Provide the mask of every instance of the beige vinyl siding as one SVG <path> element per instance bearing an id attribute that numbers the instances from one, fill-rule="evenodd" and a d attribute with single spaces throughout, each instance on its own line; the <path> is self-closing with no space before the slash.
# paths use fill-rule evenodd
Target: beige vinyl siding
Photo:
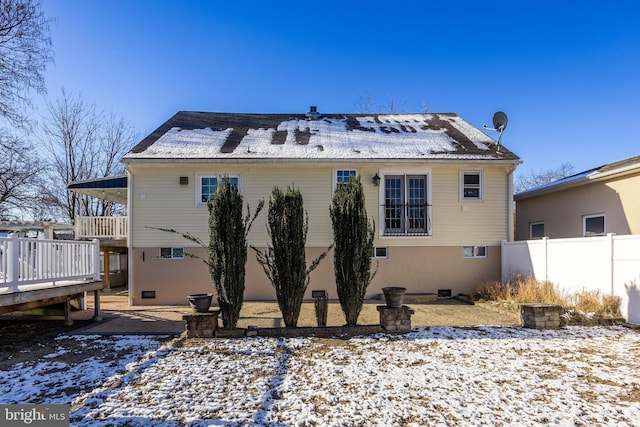
<path id="1" fill-rule="evenodd" d="M 146 227 L 172 228 L 184 232 L 192 233 L 201 238 L 207 239 L 206 218 L 206 207 L 196 206 L 195 197 L 195 174 L 193 170 L 189 171 L 184 168 L 161 166 L 152 168 L 129 168 L 131 177 L 131 198 L 130 215 L 132 219 L 132 226 L 130 230 L 132 244 L 137 247 L 150 246 L 180 246 L 189 247 L 194 245 L 177 235 L 154 230 Z M 188 185 L 183 186 L 179 185 L 179 176 L 186 176 L 190 179 Z"/>
<path id="2" fill-rule="evenodd" d="M 499 245 L 501 240 L 508 239 L 508 196 L 509 170 L 504 167 L 486 167 L 482 165 L 435 165 L 431 167 L 429 177 L 432 196 L 432 237 L 378 237 L 376 244 L 384 245 L 405 246 L 493 245 Z M 483 171 L 483 200 L 479 201 L 460 200 L 461 171 L 478 171 Z M 383 191 L 381 187 L 379 196 L 383 198 Z"/>
<path id="3" fill-rule="evenodd" d="M 301 191 L 309 220 L 307 246 L 329 246 L 332 241 L 332 231 L 329 212 L 333 191 L 335 170 L 343 167 L 354 169 L 354 165 L 326 164 L 305 164 L 289 166 L 281 166 L 271 163 L 264 165 L 239 166 L 234 164 L 216 165 L 207 164 L 177 167 L 158 165 L 151 167 L 129 167 L 132 175 L 132 204 L 131 209 L 133 225 L 131 231 L 132 241 L 136 247 L 175 245 L 190 247 L 195 245 L 177 235 L 151 229 L 147 227 L 171 228 L 184 232 L 192 233 L 207 242 L 208 207 L 196 205 L 196 174 L 206 172 L 225 173 L 237 173 L 241 175 L 241 190 L 245 203 L 249 203 L 253 213 L 260 199 L 265 200 L 265 207 L 253 225 L 249 238 L 250 245 L 265 246 L 269 241 L 266 228 L 268 207 L 273 188 L 278 185 L 285 192 L 288 186 L 293 185 Z M 377 188 L 370 182 L 374 172 L 367 172 L 368 176 L 363 181 L 371 203 L 376 206 Z M 187 176 L 190 182 L 187 186 L 179 185 L 179 176 Z M 144 200 L 139 196 L 144 193 Z M 360 172 L 363 168 L 355 168 Z"/>
<path id="4" fill-rule="evenodd" d="M 508 167 L 498 167 L 435 164 L 413 167 L 405 162 L 378 166 L 374 164 L 320 163 L 268 164 L 199 164 L 176 166 L 167 164 L 148 166 L 130 165 L 131 180 L 130 213 L 132 217 L 130 261 L 130 287 L 133 304 L 186 304 L 186 294 L 210 291 L 211 286 L 206 267 L 201 261 L 188 258 L 177 260 L 162 260 L 158 258 L 160 247 L 183 247 L 202 256 L 205 252 L 180 236 L 151 229 L 146 226 L 172 228 L 193 234 L 208 242 L 208 209 L 196 204 L 196 174 L 206 172 L 241 174 L 242 195 L 253 211 L 260 199 L 265 199 L 265 207 L 255 223 L 249 237 L 250 244 L 263 248 L 269 243 L 266 228 L 268 203 L 273 187 L 278 186 L 284 190 L 292 184 L 301 190 L 309 217 L 309 230 L 307 240 L 308 262 L 320 254 L 333 241 L 329 212 L 334 186 L 334 174 L 337 169 L 357 169 L 363 183 L 369 216 L 376 221 L 376 229 L 380 230 L 380 203 L 384 188 L 384 181 L 376 188 L 371 181 L 375 172 L 384 177 L 383 171 L 404 171 L 408 174 L 427 173 L 433 209 L 433 236 L 376 238 L 375 245 L 388 247 L 388 257 L 377 261 L 378 273 L 368 292 L 368 296 L 378 293 L 383 286 L 403 285 L 413 292 L 435 292 L 439 289 L 452 289 L 453 293 L 469 293 L 478 279 L 499 279 L 500 247 L 488 247 L 486 258 L 466 259 L 462 257 L 462 245 L 481 245 L 494 246 L 507 237 Z M 251 250 L 247 262 L 245 299 L 273 299 L 276 295 Z M 464 170 L 483 170 L 483 201 L 473 202 L 460 200 L 460 173 Z M 314 289 L 325 289 L 335 297 L 335 280 L 333 270 L 333 251 L 312 274 L 308 293 Z M 142 291 L 156 291 L 156 299 L 140 299 Z M 185 187 L 179 184 L 180 176 L 188 176 L 189 183 Z"/>
<path id="5" fill-rule="evenodd" d="M 454 244 L 467 245 L 471 244 L 488 245 L 499 245 L 500 241 L 508 238 L 507 224 L 508 206 L 507 196 L 508 192 L 508 175 L 506 170 L 494 168 L 465 167 L 454 170 L 437 170 L 434 174 L 434 197 L 442 197 L 441 204 L 434 201 L 434 242 L 445 244 Z M 478 201 L 460 200 L 460 172 L 467 170 L 482 170 L 483 199 Z M 457 183 L 454 189 L 451 183 Z"/>
<path id="6" fill-rule="evenodd" d="M 268 204 L 274 187 L 278 187 L 285 192 L 288 186 L 293 186 L 301 191 L 304 203 L 304 207 L 308 214 L 309 225 L 307 239 L 307 246 L 327 246 L 331 244 L 331 226 L 329 212 L 332 193 L 332 179 L 333 167 L 326 167 L 285 168 L 287 167 L 254 168 L 245 174 L 247 182 L 245 194 L 247 200 L 254 200 L 253 204 L 257 204 L 257 200 L 261 198 L 265 200 L 265 209 L 256 222 L 250 236 L 251 245 L 266 246 L 269 241 L 267 231 Z"/>
<path id="7" fill-rule="evenodd" d="M 507 215 L 508 167 L 486 167 L 482 165 L 465 164 L 445 165 L 441 164 L 417 166 L 404 163 L 386 164 L 380 167 L 371 164 L 325 163 L 304 163 L 280 165 L 272 163 L 250 165 L 234 164 L 197 164 L 180 166 L 162 165 L 130 167 L 132 178 L 131 212 L 133 224 L 131 234 L 134 246 L 178 246 L 191 247 L 195 245 L 177 235 L 161 232 L 146 227 L 173 228 L 183 232 L 189 232 L 208 242 L 207 226 L 208 216 L 207 206 L 196 205 L 196 174 L 205 172 L 241 174 L 242 195 L 253 211 L 261 198 L 265 201 L 265 208 L 256 221 L 249 236 L 249 244 L 264 247 L 269 241 L 266 228 L 269 199 L 274 186 L 278 186 L 284 191 L 290 185 L 294 185 L 301 190 L 309 217 L 308 247 L 326 247 L 332 243 L 332 231 L 329 212 L 334 186 L 335 169 L 357 169 L 363 182 L 369 215 L 376 223 L 376 245 L 407 246 L 494 245 L 507 238 Z M 427 173 L 432 206 L 432 236 L 392 237 L 379 237 L 381 223 L 380 204 L 384 194 L 384 179 L 378 188 L 374 186 L 371 179 L 377 171 L 383 177 L 385 171 L 412 173 Z M 460 201 L 460 171 L 483 170 L 483 201 Z M 179 176 L 188 176 L 189 184 L 183 187 L 179 184 Z"/>

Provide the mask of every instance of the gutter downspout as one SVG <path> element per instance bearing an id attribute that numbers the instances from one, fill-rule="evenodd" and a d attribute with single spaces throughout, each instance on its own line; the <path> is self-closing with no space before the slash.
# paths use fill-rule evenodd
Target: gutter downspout
<path id="1" fill-rule="evenodd" d="M 509 171 L 507 178 L 508 193 L 507 196 L 507 240 L 501 240 L 501 264 L 500 268 L 501 272 L 501 282 L 503 285 L 507 283 L 508 278 L 505 272 L 507 260 L 506 257 L 506 247 L 508 242 L 514 242 L 514 214 L 515 210 L 514 208 L 515 204 L 513 192 L 514 192 L 513 173 L 516 167 L 512 167 Z"/>
<path id="2" fill-rule="evenodd" d="M 507 235 L 508 241 L 510 242 L 514 240 L 514 215 L 515 211 L 514 190 L 514 183 L 513 178 L 514 168 L 512 168 L 508 175 L 508 185 L 507 208 L 507 228 L 508 226 Z"/>

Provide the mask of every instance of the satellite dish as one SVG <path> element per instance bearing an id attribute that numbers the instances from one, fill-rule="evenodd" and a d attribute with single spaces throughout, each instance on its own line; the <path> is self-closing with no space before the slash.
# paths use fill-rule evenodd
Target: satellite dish
<path id="1" fill-rule="evenodd" d="M 497 111 L 493 116 L 493 124 L 494 128 L 491 128 L 484 124 L 482 128 L 499 132 L 499 135 L 496 141 L 496 152 L 500 155 L 500 144 L 501 138 L 503 133 L 506 128 L 508 120 L 506 114 L 501 111 Z"/>
<path id="2" fill-rule="evenodd" d="M 497 111 L 493 116 L 493 121 L 494 129 L 501 132 L 505 129 L 506 129 L 508 121 L 507 115 L 503 112 L 501 111 Z"/>

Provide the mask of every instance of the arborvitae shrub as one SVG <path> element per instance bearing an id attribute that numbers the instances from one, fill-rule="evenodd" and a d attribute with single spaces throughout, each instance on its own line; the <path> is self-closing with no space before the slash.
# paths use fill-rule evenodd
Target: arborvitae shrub
<path id="1" fill-rule="evenodd" d="M 375 230 L 375 223 L 367 217 L 364 192 L 359 178 L 353 176 L 348 183 L 337 185 L 330 210 L 333 229 L 334 245 L 334 268 L 337 291 L 341 307 L 348 325 L 355 325 L 363 305 L 366 290 L 375 275 L 376 271 L 371 272 L 371 260 Z"/>
<path id="2" fill-rule="evenodd" d="M 325 251 L 307 267 L 306 263 L 305 248 L 308 225 L 308 219 L 303 207 L 303 199 L 299 190 L 288 186 L 286 194 L 275 186 L 269 203 L 268 222 L 268 232 L 271 239 L 272 256 L 253 247 L 258 261 L 275 289 L 278 303 L 286 326 L 296 327 L 304 295 L 310 280 L 309 275 L 326 255 Z"/>

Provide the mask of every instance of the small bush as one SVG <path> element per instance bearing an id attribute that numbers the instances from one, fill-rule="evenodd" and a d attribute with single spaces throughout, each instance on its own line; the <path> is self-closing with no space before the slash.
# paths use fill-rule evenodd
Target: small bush
<path id="1" fill-rule="evenodd" d="M 582 318 L 590 319 L 596 316 L 611 316 L 616 317 L 620 316 L 621 297 L 609 295 L 602 295 L 600 291 L 583 291 L 571 295 L 562 292 L 550 282 L 539 282 L 530 277 L 515 276 L 506 284 L 494 281 L 482 281 L 476 285 L 473 295 L 475 300 L 491 301 L 513 311 L 519 310 L 519 304 L 526 303 L 534 303 L 553 304 L 562 306 L 570 317 L 578 315 Z"/>
<path id="2" fill-rule="evenodd" d="M 529 276 L 525 278 L 519 278 L 513 283 L 508 288 L 511 293 L 511 298 L 516 304 L 527 303 L 539 303 L 564 305 L 565 301 L 561 293 L 552 283 L 547 281 L 539 282 Z"/>
<path id="3" fill-rule="evenodd" d="M 610 315 L 616 317 L 621 316 L 621 305 L 622 301 L 621 297 L 617 296 L 609 295 L 602 295 L 602 301 L 603 315 Z"/>
<path id="4" fill-rule="evenodd" d="M 563 305 L 564 301 L 560 293 L 552 283 L 548 282 L 539 282 L 530 277 L 515 276 L 511 281 L 505 284 L 494 281 L 483 281 L 477 284 L 474 293 L 474 298 L 478 300 L 493 301 L 515 311 L 518 310 L 518 305 L 522 303 L 542 303 Z"/>
<path id="5" fill-rule="evenodd" d="M 620 310 L 621 298 L 616 296 L 608 295 L 602 295 L 598 289 L 594 291 L 583 291 L 575 294 L 574 309 L 579 312 L 588 313 L 593 313 L 600 316 L 620 316 Z"/>
<path id="6" fill-rule="evenodd" d="M 484 280 L 476 284 L 472 295 L 474 300 L 479 301 L 499 301 L 504 299 L 503 287 L 501 282 Z"/>

